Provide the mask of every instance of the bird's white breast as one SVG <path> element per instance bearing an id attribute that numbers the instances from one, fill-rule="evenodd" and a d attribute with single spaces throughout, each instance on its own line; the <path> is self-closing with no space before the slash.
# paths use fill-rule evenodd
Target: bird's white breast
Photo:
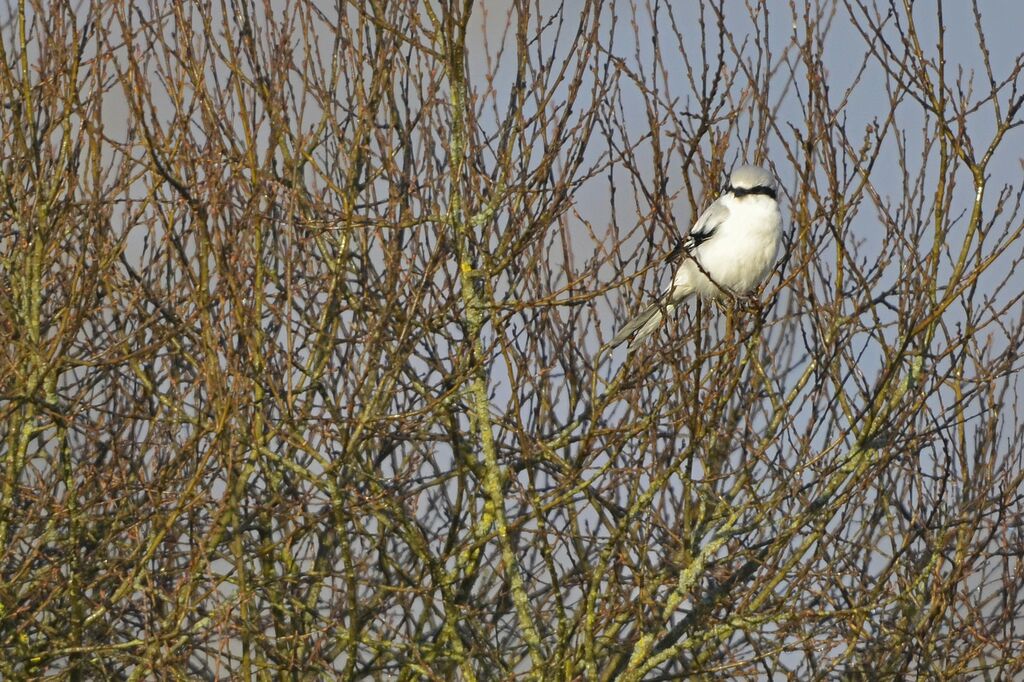
<path id="1" fill-rule="evenodd" d="M 680 296 L 693 292 L 707 298 L 717 298 L 724 295 L 722 287 L 736 294 L 748 293 L 762 282 L 775 263 L 781 234 L 781 216 L 776 201 L 763 195 L 751 195 L 743 197 L 724 196 L 720 199 L 729 209 L 729 217 L 716 228 L 713 237 L 700 245 L 694 255 L 715 283 L 705 276 L 691 259 L 684 261 L 677 272 L 673 282 Z"/>

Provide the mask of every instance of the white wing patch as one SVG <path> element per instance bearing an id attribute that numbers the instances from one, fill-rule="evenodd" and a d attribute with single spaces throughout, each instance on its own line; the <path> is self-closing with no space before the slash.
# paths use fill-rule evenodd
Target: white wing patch
<path id="1" fill-rule="evenodd" d="M 716 200 L 699 217 L 684 240 L 684 246 L 691 251 L 710 238 L 721 223 L 728 219 L 730 211 L 721 201 Z"/>

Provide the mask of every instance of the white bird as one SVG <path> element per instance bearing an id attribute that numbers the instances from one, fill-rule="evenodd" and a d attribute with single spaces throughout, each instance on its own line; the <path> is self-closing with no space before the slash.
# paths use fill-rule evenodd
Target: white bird
<path id="1" fill-rule="evenodd" d="M 775 264 L 781 235 L 782 220 L 777 199 L 777 185 L 774 177 L 768 170 L 755 166 L 746 165 L 735 169 L 725 190 L 700 216 L 682 243 L 687 256 L 678 268 L 672 281 L 660 299 L 633 318 L 616 334 L 606 347 L 613 348 L 632 336 L 628 349 L 633 352 L 640 341 L 656 330 L 666 314 L 672 311 L 684 298 L 695 293 L 706 299 L 745 294 L 757 287 L 767 276 Z"/>

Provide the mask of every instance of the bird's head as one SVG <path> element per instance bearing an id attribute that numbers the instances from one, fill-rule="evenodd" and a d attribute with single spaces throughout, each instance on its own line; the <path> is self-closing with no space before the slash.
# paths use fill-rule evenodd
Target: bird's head
<path id="1" fill-rule="evenodd" d="M 767 170 L 758 166 L 744 165 L 735 169 L 731 174 L 729 184 L 726 190 L 738 197 L 754 195 L 767 196 L 775 200 L 777 194 L 777 184 L 774 176 Z"/>

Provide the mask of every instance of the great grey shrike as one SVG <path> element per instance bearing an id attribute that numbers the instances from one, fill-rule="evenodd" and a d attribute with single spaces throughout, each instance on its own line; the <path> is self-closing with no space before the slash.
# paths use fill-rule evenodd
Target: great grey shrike
<path id="1" fill-rule="evenodd" d="M 725 190 L 700 216 L 682 243 L 687 254 L 661 298 L 630 320 L 606 346 L 610 350 L 632 336 L 628 349 L 633 352 L 640 341 L 656 330 L 666 314 L 670 312 L 686 297 L 694 293 L 706 299 L 745 294 L 757 287 L 768 275 L 775 263 L 781 235 L 781 216 L 777 199 L 777 185 L 773 175 L 761 167 L 746 165 L 735 169 Z"/>

